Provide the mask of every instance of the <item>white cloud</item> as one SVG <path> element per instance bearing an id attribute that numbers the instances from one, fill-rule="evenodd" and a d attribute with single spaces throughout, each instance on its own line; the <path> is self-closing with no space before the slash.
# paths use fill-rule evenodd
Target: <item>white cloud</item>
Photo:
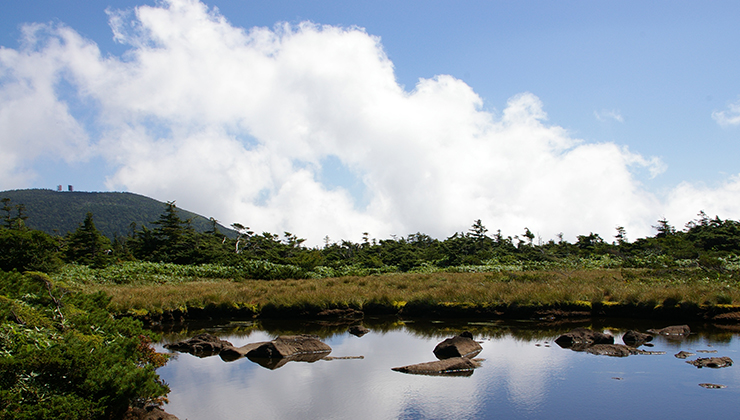
<path id="1" fill-rule="evenodd" d="M 722 218 L 731 218 L 736 221 L 740 205 L 740 175 L 735 175 L 717 186 L 711 187 L 702 184 L 682 183 L 672 190 L 668 198 L 665 213 L 666 218 L 679 229 L 683 228 L 683 224 L 695 219 L 701 210 L 711 217 L 718 216 Z"/>
<path id="2" fill-rule="evenodd" d="M 608 120 L 613 120 L 623 124 L 624 119 L 620 111 L 616 110 L 602 110 L 600 111 L 594 111 L 594 116 L 600 121 L 604 122 Z"/>
<path id="3" fill-rule="evenodd" d="M 722 126 L 729 126 L 740 125 L 740 101 L 738 102 L 729 104 L 727 109 L 723 111 L 715 111 L 712 113 L 712 117 L 716 122 Z"/>
<path id="4" fill-rule="evenodd" d="M 81 124 L 72 116 L 66 103 L 59 98 L 60 92 L 59 83 L 61 79 L 60 68 L 64 66 L 65 54 L 70 50 L 82 51 L 86 47 L 78 36 L 65 27 L 49 28 L 38 24 L 25 27 L 25 38 L 26 50 L 18 51 L 0 47 L 0 152 L 0 190 L 29 182 L 36 176 L 29 164 L 39 157 L 63 160 L 69 162 L 85 159 L 88 154 L 88 136 Z M 42 45 L 38 38 L 45 37 L 47 29 L 58 35 Z"/>
<path id="5" fill-rule="evenodd" d="M 645 168 L 654 176 L 665 168 L 658 158 L 647 158 L 612 143 L 584 143 L 557 125 L 548 124 L 543 105 L 537 96 L 526 92 L 511 98 L 498 116 L 484 109 L 482 99 L 463 81 L 444 75 L 420 80 L 410 93 L 399 86 L 379 39 L 358 28 L 341 28 L 307 23 L 246 30 L 232 26 L 224 17 L 193 0 L 171 0 L 158 7 L 141 6 L 130 13 L 108 11 L 116 40 L 130 46 L 124 57 L 102 57 L 96 46 L 65 27 L 29 26 L 28 45 L 19 51 L 0 49 L 3 74 L 0 95 L 27 106 L 15 117 L 15 108 L 0 103 L 0 118 L 23 118 L 24 124 L 0 123 L 5 175 L 18 181 L 33 176 L 27 171 L 43 149 L 55 151 L 71 161 L 86 149 L 105 158 L 115 171 L 106 175 L 108 188 L 134 191 L 163 200 L 176 200 L 179 206 L 226 223 L 239 222 L 259 231 L 290 231 L 318 245 L 323 238 L 359 240 L 363 231 L 381 239 L 420 231 L 441 238 L 466 229 L 478 217 L 492 230 L 501 228 L 505 235 L 520 234 L 526 226 L 547 240 L 562 231 L 569 237 L 592 231 L 608 238 L 618 224 L 625 227 L 632 238 L 652 233 L 648 226 L 664 214 L 663 204 L 639 184 L 634 171 Z M 331 155 L 365 184 L 366 207 L 358 206 L 349 191 L 321 184 L 322 164 Z M 62 79 L 96 107 L 95 133 L 72 116 L 55 87 Z M 602 114 L 621 121 L 621 115 L 612 111 Z M 56 121 L 54 129 L 40 122 Z"/>

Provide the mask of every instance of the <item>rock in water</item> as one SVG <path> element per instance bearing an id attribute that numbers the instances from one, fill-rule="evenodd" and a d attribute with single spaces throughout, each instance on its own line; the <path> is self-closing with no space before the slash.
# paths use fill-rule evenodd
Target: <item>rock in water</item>
<path id="1" fill-rule="evenodd" d="M 569 348 L 579 345 L 584 348 L 593 344 L 614 344 L 614 337 L 603 333 L 584 328 L 575 328 L 569 332 L 558 337 L 555 341 L 560 347 Z"/>
<path id="2" fill-rule="evenodd" d="M 705 367 L 714 368 L 720 368 L 732 366 L 733 362 L 731 358 L 724 356 L 726 357 L 719 357 L 701 358 L 691 361 L 685 361 L 699 368 Z"/>
<path id="3" fill-rule="evenodd" d="M 648 334 L 649 333 L 657 335 L 672 336 L 686 336 L 690 334 L 690 329 L 688 325 L 678 325 L 676 326 L 670 326 L 660 329 L 652 329 L 648 330 Z"/>
<path id="4" fill-rule="evenodd" d="M 690 356 L 694 356 L 696 354 L 685 351 L 680 351 L 673 356 L 680 359 L 685 359 Z"/>
<path id="5" fill-rule="evenodd" d="M 309 335 L 295 335 L 293 336 L 280 336 L 273 341 L 265 342 L 251 343 L 238 348 L 234 347 L 226 348 L 221 352 L 220 356 L 227 361 L 234 360 L 240 357 L 246 356 L 252 359 L 283 359 L 298 360 L 299 356 L 304 361 L 313 361 L 321 359 L 321 358 L 332 351 L 331 347 L 319 340 L 317 336 Z"/>
<path id="6" fill-rule="evenodd" d="M 393 368 L 392 370 L 405 373 L 427 375 L 472 375 L 474 369 L 480 366 L 479 362 L 463 357 L 455 357 L 447 359 Z"/>
<path id="7" fill-rule="evenodd" d="M 445 359 L 457 357 L 473 357 L 482 351 L 480 344 L 473 340 L 473 337 L 471 333 L 466 331 L 459 335 L 445 340 L 437 345 L 433 351 L 434 354 L 440 359 Z"/>
<path id="8" fill-rule="evenodd" d="M 633 353 L 633 349 L 625 345 L 617 344 L 595 344 L 588 347 L 585 351 L 588 353 L 598 355 L 603 355 L 615 357 L 626 357 Z"/>
<path id="9" fill-rule="evenodd" d="M 203 333 L 184 341 L 164 345 L 164 348 L 180 352 L 186 352 L 201 357 L 205 357 L 219 354 L 224 348 L 234 347 L 229 341 L 221 340 L 217 337 L 207 333 Z"/>
<path id="10" fill-rule="evenodd" d="M 653 339 L 652 335 L 638 332 L 633 330 L 629 330 L 622 336 L 623 343 L 632 347 L 636 347 L 650 341 Z"/>
<path id="11" fill-rule="evenodd" d="M 348 328 L 349 333 L 358 337 L 361 337 L 366 334 L 369 333 L 369 329 L 361 325 L 353 325 Z"/>

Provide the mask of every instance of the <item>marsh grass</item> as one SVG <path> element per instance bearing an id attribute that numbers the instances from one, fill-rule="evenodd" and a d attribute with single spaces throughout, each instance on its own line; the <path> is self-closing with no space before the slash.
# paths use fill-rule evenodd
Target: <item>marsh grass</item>
<path id="1" fill-rule="evenodd" d="M 667 271 L 636 269 L 593 269 L 570 271 L 527 271 L 472 273 L 416 273 L 291 280 L 243 280 L 190 278 L 186 281 L 172 281 L 162 284 L 122 284 L 114 282 L 97 283 L 89 281 L 77 283 L 77 287 L 90 291 L 102 290 L 111 296 L 113 309 L 118 312 L 153 313 L 176 310 L 186 311 L 193 308 L 247 308 L 257 313 L 263 310 L 349 308 L 383 307 L 396 310 L 410 304 L 419 307 L 441 307 L 484 308 L 513 305 L 565 305 L 579 302 L 659 306 L 694 305 L 725 305 L 740 304 L 740 289 L 737 279 L 730 275 L 710 276 L 698 269 L 686 269 Z"/>

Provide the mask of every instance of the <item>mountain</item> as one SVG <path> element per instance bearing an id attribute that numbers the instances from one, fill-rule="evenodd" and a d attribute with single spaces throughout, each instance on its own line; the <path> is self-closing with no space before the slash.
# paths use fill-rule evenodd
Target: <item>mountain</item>
<path id="1" fill-rule="evenodd" d="M 152 227 L 151 222 L 156 221 L 166 208 L 166 203 L 141 195 L 125 192 L 77 192 L 65 191 L 61 192 L 45 189 L 6 190 L 0 193 L 0 199 L 9 198 L 11 207 L 22 203 L 25 207 L 26 226 L 54 235 L 64 235 L 75 230 L 84 220 L 87 212 L 91 212 L 97 229 L 103 234 L 111 239 L 115 236 L 126 236 L 132 233 L 132 222 L 138 230 L 143 226 Z M 178 208 L 178 214 L 182 220 L 191 219 L 191 224 L 196 231 L 203 232 L 210 230 L 212 225 L 209 219 L 200 215 Z M 219 231 L 230 237 L 236 237 L 236 232 L 219 224 Z"/>

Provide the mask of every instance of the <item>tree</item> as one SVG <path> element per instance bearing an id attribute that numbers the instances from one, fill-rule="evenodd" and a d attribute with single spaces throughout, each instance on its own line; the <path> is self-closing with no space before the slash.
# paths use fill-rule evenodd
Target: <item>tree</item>
<path id="1" fill-rule="evenodd" d="M 157 221 L 151 222 L 155 227 L 151 230 L 145 227 L 138 231 L 132 241 L 132 252 L 136 258 L 149 261 L 168 262 L 180 264 L 188 264 L 196 262 L 196 255 L 199 251 L 195 232 L 189 221 L 180 219 L 175 202 L 167 202 L 164 211 Z"/>
<path id="2" fill-rule="evenodd" d="M 676 233 L 676 231 L 674 227 L 670 225 L 667 219 L 663 218 L 664 219 L 659 220 L 657 225 L 651 226 L 657 230 L 656 238 L 664 238 L 672 235 Z"/>
<path id="3" fill-rule="evenodd" d="M 525 232 L 523 236 L 526 238 L 527 238 L 527 244 L 528 246 L 532 246 L 533 245 L 533 241 L 535 237 L 535 235 L 528 229 L 530 228 L 525 227 Z"/>
<path id="4" fill-rule="evenodd" d="M 29 217 L 25 214 L 26 210 L 25 205 L 21 203 L 14 206 L 11 205 L 11 199 L 6 197 L 1 200 L 3 204 L 3 208 L 0 208 L 5 214 L 3 217 L 3 223 L 5 228 L 10 229 L 25 229 L 25 221 Z M 15 215 L 13 215 L 13 210 L 17 211 Z"/>
<path id="5" fill-rule="evenodd" d="M 67 261 L 97 267 L 102 267 L 108 265 L 111 260 L 111 245 L 110 240 L 101 234 L 96 228 L 93 219 L 92 213 L 88 212 L 84 221 L 74 232 L 68 235 L 67 240 L 67 248 L 65 254 Z"/>
<path id="6" fill-rule="evenodd" d="M 622 245 L 628 242 L 626 233 L 626 229 L 622 226 L 617 226 L 616 229 L 617 233 L 615 236 L 618 245 Z"/>
<path id="7" fill-rule="evenodd" d="M 0 209 L 5 213 L 3 217 L 3 223 L 5 228 L 10 229 L 12 226 L 12 218 L 11 214 L 13 207 L 10 205 L 11 199 L 6 197 L 2 199 L 3 207 Z"/>
<path id="8" fill-rule="evenodd" d="M 488 230 L 482 223 L 481 219 L 476 219 L 469 230 L 468 235 L 477 241 L 482 241 L 488 238 L 486 234 Z"/>
<path id="9" fill-rule="evenodd" d="M 29 229 L 10 229 L 0 228 L 0 270 L 9 271 L 15 270 L 22 271 L 31 271 L 52 272 L 58 269 L 61 265 L 59 254 L 60 245 L 58 240 L 43 232 Z"/>

